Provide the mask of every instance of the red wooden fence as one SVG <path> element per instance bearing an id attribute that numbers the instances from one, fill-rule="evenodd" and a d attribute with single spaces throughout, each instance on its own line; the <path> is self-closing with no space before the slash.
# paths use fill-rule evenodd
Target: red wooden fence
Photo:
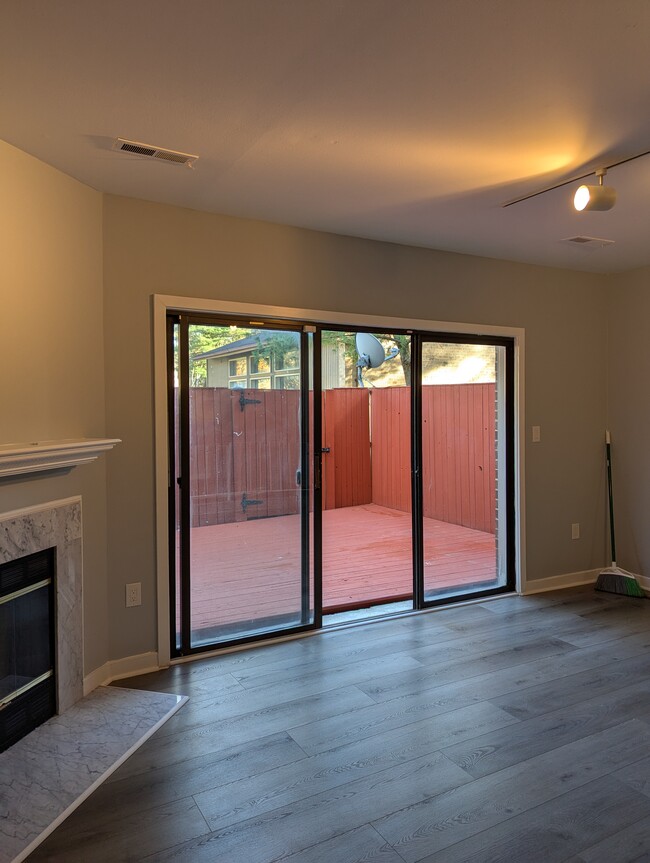
<path id="1" fill-rule="evenodd" d="M 372 502 L 392 509 L 411 511 L 411 454 L 410 387 L 395 387 L 391 388 L 372 390 L 372 438 Z"/>
<path id="2" fill-rule="evenodd" d="M 495 529 L 495 384 L 482 384 L 422 386 L 422 446 L 423 516 L 493 533 Z M 372 390 L 372 502 L 401 511 L 411 511 L 410 414 L 410 388 L 402 387 Z"/>
<path id="3" fill-rule="evenodd" d="M 299 512 L 299 489 L 296 472 L 300 465 L 299 392 L 288 390 L 238 390 L 198 388 L 190 392 L 192 525 L 220 524 Z M 323 447 L 330 450 L 323 454 L 323 507 L 329 509 L 372 503 L 407 512 L 411 509 L 410 389 L 404 386 L 382 389 L 334 389 L 323 392 Z M 495 384 L 422 386 L 423 436 L 423 510 L 425 516 L 490 532 L 495 530 Z"/>
<path id="4" fill-rule="evenodd" d="M 299 392 L 290 390 L 234 390 L 219 388 L 195 388 L 190 391 L 190 457 L 192 526 L 227 523 L 263 517 L 291 514 L 299 512 L 299 489 L 296 472 L 300 465 Z"/>

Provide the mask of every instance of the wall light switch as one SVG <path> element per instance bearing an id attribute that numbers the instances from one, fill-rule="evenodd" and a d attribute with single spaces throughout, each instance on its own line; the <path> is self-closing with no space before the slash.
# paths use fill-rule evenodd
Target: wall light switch
<path id="1" fill-rule="evenodd" d="M 576 540 L 580 538 L 580 527 L 579 523 L 573 523 L 571 526 L 571 536 L 572 540 Z"/>
<path id="2" fill-rule="evenodd" d="M 532 426 L 532 442 L 540 442 L 541 438 L 541 426 Z"/>

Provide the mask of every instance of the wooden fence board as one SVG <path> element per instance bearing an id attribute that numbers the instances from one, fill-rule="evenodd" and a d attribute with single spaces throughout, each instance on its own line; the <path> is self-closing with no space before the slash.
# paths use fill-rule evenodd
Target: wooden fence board
<path id="1" fill-rule="evenodd" d="M 369 393 L 367 389 L 340 389 L 323 391 L 323 446 L 329 448 L 330 452 L 323 455 L 324 509 L 331 509 L 370 503 L 372 498 L 370 447 Z"/>

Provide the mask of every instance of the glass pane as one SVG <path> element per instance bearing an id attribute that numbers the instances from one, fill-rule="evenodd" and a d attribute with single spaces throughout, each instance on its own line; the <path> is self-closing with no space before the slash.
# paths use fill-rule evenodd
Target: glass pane
<path id="1" fill-rule="evenodd" d="M 196 647 L 311 623 L 313 616 L 303 590 L 303 525 L 301 513 L 301 392 L 274 385 L 271 377 L 257 378 L 233 388 L 227 373 L 233 362 L 231 344 L 243 340 L 248 347 L 247 361 L 255 372 L 270 368 L 270 357 L 299 345 L 300 333 L 213 325 L 189 326 L 191 383 L 199 380 L 193 364 L 207 361 L 211 382 L 190 388 L 190 450 L 191 646 Z"/>
<path id="2" fill-rule="evenodd" d="M 0 697 L 5 698 L 53 668 L 52 641 L 50 618 L 51 586 L 44 586 L 0 604 L 0 633 L 2 650 L 0 652 Z"/>
<path id="3" fill-rule="evenodd" d="M 497 445 L 505 440 L 504 382 L 505 348 L 491 345 L 426 342 L 422 348 L 422 450 L 424 566 L 425 601 L 503 586 L 506 580 L 505 555 L 505 519 L 499 519 L 497 494 L 499 473 L 504 467 L 505 449 Z"/>
<path id="4" fill-rule="evenodd" d="M 289 348 L 278 352 L 275 358 L 275 371 L 299 368 L 300 362 L 299 350 L 297 348 Z"/>
<path id="5" fill-rule="evenodd" d="M 355 611 L 355 616 L 364 616 L 412 606 L 413 571 L 411 501 L 411 467 L 410 372 L 411 341 L 409 336 L 386 333 L 364 334 L 358 345 L 356 332 L 323 331 L 322 337 L 323 432 L 322 436 L 323 560 L 323 613 L 330 615 Z M 358 364 L 368 351 L 378 358 L 370 366 Z M 330 616 L 326 622 L 339 620 Z"/>
<path id="6" fill-rule="evenodd" d="M 281 389 L 293 389 L 295 390 L 300 388 L 300 379 L 299 375 L 285 375 L 281 376 L 276 376 L 276 380 L 275 387 Z"/>
<path id="7" fill-rule="evenodd" d="M 236 359 L 230 360 L 229 365 L 229 372 L 230 376 L 245 376 L 247 372 L 247 361 L 245 357 L 241 357 Z"/>
<path id="8" fill-rule="evenodd" d="M 251 374 L 265 373 L 270 371 L 270 357 L 267 355 L 256 355 L 252 355 L 250 360 L 251 366 Z"/>

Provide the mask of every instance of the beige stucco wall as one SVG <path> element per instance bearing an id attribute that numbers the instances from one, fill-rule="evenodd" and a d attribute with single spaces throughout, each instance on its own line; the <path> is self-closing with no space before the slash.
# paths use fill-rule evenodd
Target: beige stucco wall
<path id="1" fill-rule="evenodd" d="M 0 443 L 81 437 L 105 437 L 102 260 L 102 195 L 9 145 L 0 141 L 0 174 L 3 188 L 0 197 Z M 16 481 L 0 480 L 0 513 L 74 495 L 82 495 L 84 530 L 84 555 L 85 669 L 87 673 L 108 660 L 109 623 L 107 613 L 106 530 L 105 479 L 109 455 L 90 465 L 78 467 L 66 475 L 36 475 Z"/>
<path id="2" fill-rule="evenodd" d="M 605 557 L 604 478 L 601 441 L 606 418 L 607 277 L 374 242 L 204 213 L 108 195 L 104 200 L 104 266 L 107 418 L 110 433 L 125 440 L 111 458 L 108 478 L 110 651 L 112 659 L 156 649 L 155 605 L 154 466 L 153 449 L 151 297 L 154 293 L 355 313 L 522 327 L 526 330 L 526 409 L 527 439 L 532 424 L 541 426 L 542 442 L 526 445 L 527 573 L 530 580 L 601 567 Z M 124 609 L 124 583 L 143 581 L 143 607 Z M 571 522 L 581 523 L 581 540 L 571 541 Z"/>

